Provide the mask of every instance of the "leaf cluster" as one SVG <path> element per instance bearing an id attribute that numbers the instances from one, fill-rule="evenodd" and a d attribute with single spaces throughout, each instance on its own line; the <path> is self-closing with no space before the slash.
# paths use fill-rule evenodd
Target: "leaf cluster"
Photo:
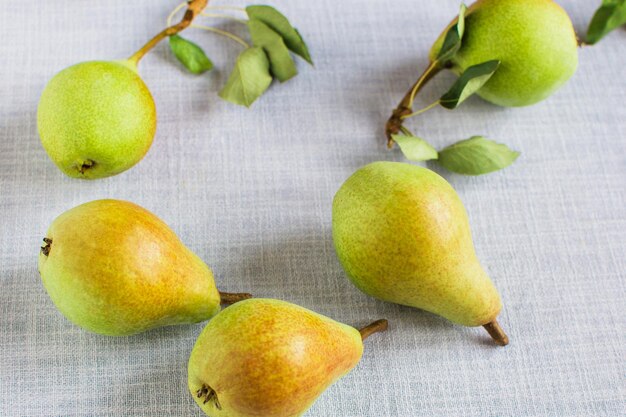
<path id="1" fill-rule="evenodd" d="M 519 157 L 520 153 L 512 150 L 506 146 L 480 136 L 475 136 L 458 142 L 445 148 L 438 152 L 426 141 L 416 136 L 396 134 L 392 138 L 399 146 L 406 158 L 412 161 L 421 161 L 436 160 L 445 168 L 453 172 L 466 175 L 480 175 L 490 173 L 508 167 Z"/>
<path id="2" fill-rule="evenodd" d="M 302 37 L 285 16 L 273 7 L 264 5 L 256 5 L 245 8 L 249 19 L 246 24 L 253 45 L 241 52 L 225 85 L 219 93 L 220 97 L 230 102 L 248 107 L 267 90 L 274 78 L 281 82 L 286 81 L 297 75 L 297 68 L 291 53 L 298 55 L 311 64 L 313 64 L 308 48 Z M 170 36 L 170 47 L 175 56 L 184 66 L 187 70 L 194 74 L 201 74 L 212 69 L 213 64 L 201 47 L 179 35 Z"/>

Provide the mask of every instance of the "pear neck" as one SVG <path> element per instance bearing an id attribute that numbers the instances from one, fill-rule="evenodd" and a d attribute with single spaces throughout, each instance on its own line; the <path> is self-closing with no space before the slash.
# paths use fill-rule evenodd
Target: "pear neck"
<path id="1" fill-rule="evenodd" d="M 123 59 L 113 61 L 129 69 L 135 73 L 138 73 L 138 69 L 137 62 L 129 59 Z"/>

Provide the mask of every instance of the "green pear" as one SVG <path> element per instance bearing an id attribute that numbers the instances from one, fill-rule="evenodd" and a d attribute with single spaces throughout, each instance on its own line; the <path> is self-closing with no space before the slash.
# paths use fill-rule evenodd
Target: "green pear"
<path id="1" fill-rule="evenodd" d="M 571 20 L 565 11 L 553 0 L 479 0 L 469 7 L 465 21 L 465 31 L 460 49 L 452 60 L 451 69 L 459 75 L 469 67 L 491 60 L 501 60 L 500 66 L 497 71 L 477 93 L 486 100 L 501 106 L 527 106 L 538 102 L 548 97 L 561 86 L 575 73 L 578 63 L 578 42 Z M 434 61 L 443 43 L 447 28 L 431 48 L 430 59 Z"/>
<path id="2" fill-rule="evenodd" d="M 69 177 L 93 179 L 115 175 L 130 168 L 142 159 L 150 147 L 156 131 L 156 113 L 155 104 L 150 92 L 138 74 L 136 66 L 132 61 L 91 61 L 77 64 L 67 68 L 57 74 L 47 85 L 43 92 L 38 106 L 37 119 L 38 129 L 42 144 L 52 161 Z"/>
<path id="3" fill-rule="evenodd" d="M 300 417 L 328 387 L 356 366 L 363 353 L 363 340 L 374 332 L 386 330 L 387 320 L 380 320 L 360 330 L 355 329 L 296 305 L 282 301 L 267 299 L 253 299 L 240 302 L 225 309 L 208 323 L 198 338 L 190 356 L 188 368 L 188 387 L 196 402 L 207 415 L 214 417 Z"/>
<path id="4" fill-rule="evenodd" d="M 216 290 L 212 272 L 206 264 L 183 244 L 169 227 L 152 213 L 130 202 L 114 200 L 97 200 L 70 209 L 55 219 L 47 232 L 39 257 L 38 267 L 44 286 L 55 305 L 70 321 L 94 333 L 115 336 L 131 335 L 161 326 L 205 321 L 220 311 L 221 294 Z M 236 294 L 225 294 L 228 302 Z"/>
<path id="5" fill-rule="evenodd" d="M 425 168 L 402 163 L 376 162 L 359 169 L 341 186 L 334 199 L 332 211 L 332 231 L 335 248 L 340 261 L 353 283 L 365 293 L 382 300 L 423 309 L 442 316 L 453 322 L 467 326 L 485 326 L 498 344 L 507 344 L 507 339 L 495 320 L 502 306 L 499 294 L 477 259 L 471 237 L 469 223 L 463 204 L 450 184 L 437 174 Z"/>

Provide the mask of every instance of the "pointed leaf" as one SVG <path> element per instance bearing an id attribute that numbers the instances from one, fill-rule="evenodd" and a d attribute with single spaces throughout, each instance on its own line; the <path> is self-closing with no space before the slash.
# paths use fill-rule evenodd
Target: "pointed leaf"
<path id="1" fill-rule="evenodd" d="M 193 74 L 200 74 L 210 70 L 214 67 L 212 62 L 198 45 L 177 35 L 169 36 L 169 44 L 172 51 L 178 60 Z"/>
<path id="2" fill-rule="evenodd" d="M 282 82 L 291 78 L 297 74 L 297 70 L 294 62 L 283 40 L 283 38 L 268 26 L 259 20 L 251 18 L 248 22 L 248 26 L 253 44 L 263 48 L 267 53 L 270 63 L 270 71 L 278 80 Z"/>
<path id="3" fill-rule="evenodd" d="M 457 22 L 447 32 L 441 48 L 437 56 L 437 61 L 444 63 L 452 59 L 456 53 L 457 53 L 461 46 L 465 28 L 465 15 L 467 8 L 462 2 Z"/>
<path id="4" fill-rule="evenodd" d="M 272 78 L 269 72 L 269 61 L 263 49 L 259 47 L 252 47 L 243 51 L 238 57 L 234 68 L 226 84 L 219 94 L 220 97 L 230 102 L 248 107 L 271 85 Z"/>
<path id="5" fill-rule="evenodd" d="M 618 27 L 626 24 L 626 0 L 604 0 L 602 6 L 596 11 L 589 26 L 587 36 L 587 43 L 592 44 L 596 43 L 609 33 Z"/>
<path id="6" fill-rule="evenodd" d="M 399 146 L 404 155 L 408 160 L 415 161 L 424 161 L 438 158 L 438 153 L 433 147 L 424 140 L 418 137 L 395 134 L 391 137 Z"/>
<path id="7" fill-rule="evenodd" d="M 440 98 L 440 103 L 444 108 L 453 109 L 457 107 L 464 101 L 481 88 L 491 77 L 499 67 L 500 61 L 494 60 L 469 67 L 459 78 L 446 94 Z"/>
<path id="8" fill-rule="evenodd" d="M 462 40 L 463 36 L 464 36 L 465 26 L 465 18 L 467 10 L 467 6 L 463 3 L 462 2 L 460 6 L 459 15 L 457 21 L 457 30 L 459 38 Z"/>
<path id="9" fill-rule="evenodd" d="M 281 13 L 272 7 L 264 5 L 259 5 L 255 6 L 250 6 L 246 7 L 247 14 L 252 19 L 256 19 L 261 21 L 267 25 L 276 32 L 283 38 L 286 45 L 290 50 L 304 59 L 311 64 L 313 64 L 308 48 L 298 31 L 294 28 L 286 17 Z"/>
<path id="10" fill-rule="evenodd" d="M 445 148 L 439 152 L 439 163 L 447 169 L 453 172 L 468 175 L 479 175 L 488 173 L 502 169 L 512 164 L 518 157 L 520 153 L 509 149 L 506 145 L 500 144 L 480 136 L 475 136 L 467 140 L 463 140 Z"/>

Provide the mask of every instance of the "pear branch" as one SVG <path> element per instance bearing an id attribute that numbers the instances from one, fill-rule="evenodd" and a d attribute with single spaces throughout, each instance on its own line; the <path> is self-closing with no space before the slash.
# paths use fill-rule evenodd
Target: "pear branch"
<path id="1" fill-rule="evenodd" d="M 403 120 L 411 116 L 413 112 L 412 108 L 414 99 L 417 94 L 424 86 L 429 81 L 444 68 L 440 61 L 436 60 L 431 62 L 429 66 L 413 85 L 409 91 L 405 95 L 401 101 L 392 113 L 386 124 L 385 132 L 387 139 L 387 144 L 390 149 L 392 147 L 394 142 L 391 136 L 400 132 L 403 124 Z"/>
<path id="2" fill-rule="evenodd" d="M 489 334 L 499 346 L 504 346 L 508 345 L 509 341 L 508 337 L 500 326 L 496 319 L 484 325 L 483 326 Z"/>
<path id="3" fill-rule="evenodd" d="M 167 37 L 175 35 L 190 26 L 195 17 L 199 15 L 207 6 L 209 0 L 190 0 L 187 6 L 187 9 L 182 20 L 177 24 L 168 27 L 156 35 L 134 54 L 128 59 L 136 65 L 143 57 L 143 56 L 162 40 Z"/>
<path id="4" fill-rule="evenodd" d="M 237 293 L 219 292 L 220 296 L 221 303 L 224 304 L 233 304 L 237 302 L 252 298 L 253 297 L 251 294 L 247 293 Z"/>
<path id="5" fill-rule="evenodd" d="M 359 330 L 362 340 L 366 339 L 373 334 L 384 331 L 388 330 L 388 322 L 385 318 L 374 322 L 360 329 Z"/>

